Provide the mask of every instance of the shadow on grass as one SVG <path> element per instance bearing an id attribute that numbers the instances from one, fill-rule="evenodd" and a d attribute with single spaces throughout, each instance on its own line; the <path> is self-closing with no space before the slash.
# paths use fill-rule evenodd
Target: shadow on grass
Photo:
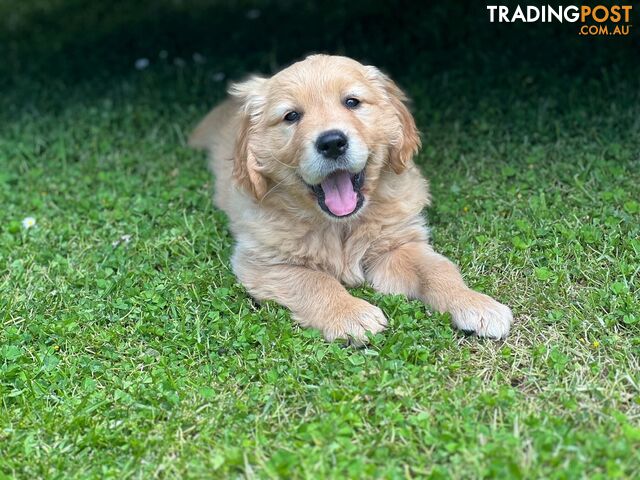
<path id="1" fill-rule="evenodd" d="M 2 69 L 16 84 L 26 76 L 44 80 L 74 83 L 101 77 L 130 76 L 136 57 L 156 59 L 162 49 L 172 57 L 190 61 L 195 52 L 205 55 L 214 64 L 236 74 L 249 70 L 273 71 L 309 52 L 342 53 L 381 65 L 399 76 L 462 65 L 469 76 L 480 68 L 506 71 L 524 65 L 588 76 L 613 64 L 630 62 L 637 52 L 634 38 L 585 38 L 578 35 L 576 24 L 490 24 L 483 2 L 451 2 L 447 3 L 372 1 L 297 2 L 293 1 L 225 2 L 186 0 L 87 2 L 80 0 L 36 0 L 28 5 L 0 7 L 4 22 L 0 37 L 6 60 Z"/>

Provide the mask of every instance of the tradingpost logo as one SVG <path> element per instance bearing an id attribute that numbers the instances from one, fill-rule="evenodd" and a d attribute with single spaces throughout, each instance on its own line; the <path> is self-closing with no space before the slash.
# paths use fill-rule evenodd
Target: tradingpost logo
<path id="1" fill-rule="evenodd" d="M 504 5 L 488 5 L 487 8 L 490 22 L 495 23 L 549 23 L 554 22 L 565 23 L 580 23 L 576 32 L 580 35 L 587 35 L 594 36 L 607 35 L 624 36 L 629 35 L 632 27 L 631 20 L 632 5 L 599 5 L 594 6 L 582 5 L 555 6 L 549 5 L 536 6 L 530 5 L 512 7 Z"/>

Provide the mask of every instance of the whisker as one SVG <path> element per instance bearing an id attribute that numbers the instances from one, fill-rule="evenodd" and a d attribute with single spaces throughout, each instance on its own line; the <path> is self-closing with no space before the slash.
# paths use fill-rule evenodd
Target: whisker
<path id="1" fill-rule="evenodd" d="M 280 185 L 287 180 L 288 180 L 295 175 L 291 174 L 290 174 L 275 185 L 267 191 L 265 195 L 262 198 L 259 203 L 260 206 L 262 203 L 272 191 L 273 191 Z"/>
<path id="2" fill-rule="evenodd" d="M 296 169 L 297 167 L 285 164 L 285 163 L 281 161 L 272 153 L 270 153 L 270 155 L 271 159 L 275 161 L 279 164 L 289 169 Z"/>

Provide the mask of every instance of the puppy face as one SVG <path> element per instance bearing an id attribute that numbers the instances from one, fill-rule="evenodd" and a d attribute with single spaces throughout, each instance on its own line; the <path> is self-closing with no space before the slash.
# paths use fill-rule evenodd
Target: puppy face
<path id="1" fill-rule="evenodd" d="M 413 119 L 404 103 L 405 97 L 395 84 L 374 67 L 366 66 L 345 57 L 315 55 L 293 65 L 269 79 L 255 78 L 233 86 L 230 93 L 241 100 L 244 117 L 237 143 L 234 170 L 235 178 L 259 199 L 267 195 L 269 190 L 276 189 L 289 197 L 292 205 L 314 211 L 319 209 L 332 218 L 346 218 L 356 214 L 365 204 L 375 188 L 381 169 L 388 166 L 400 174 L 420 146 L 419 136 Z"/>

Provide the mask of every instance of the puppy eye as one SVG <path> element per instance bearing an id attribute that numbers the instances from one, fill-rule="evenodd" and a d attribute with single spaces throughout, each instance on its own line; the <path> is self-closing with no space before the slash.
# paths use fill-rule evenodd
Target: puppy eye
<path id="1" fill-rule="evenodd" d="M 357 107 L 360 103 L 361 102 L 357 99 L 352 97 L 348 97 L 344 102 L 345 106 L 348 108 L 352 109 Z"/>
<path id="2" fill-rule="evenodd" d="M 289 111 L 284 117 L 284 121 L 291 123 L 295 123 L 296 122 L 300 119 L 301 115 L 299 112 L 295 111 Z"/>

